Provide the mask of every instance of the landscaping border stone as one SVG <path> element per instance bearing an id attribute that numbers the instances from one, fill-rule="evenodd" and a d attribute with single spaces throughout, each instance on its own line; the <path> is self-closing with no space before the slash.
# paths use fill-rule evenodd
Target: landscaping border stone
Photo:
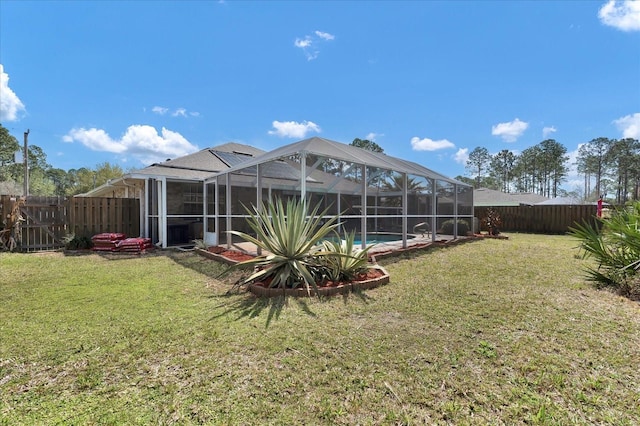
<path id="1" fill-rule="evenodd" d="M 390 278 L 389 273 L 382 267 L 377 264 L 374 268 L 382 271 L 383 275 L 379 277 L 360 281 L 354 281 L 336 286 L 326 287 L 318 287 L 317 291 L 313 288 L 308 289 L 304 288 L 296 288 L 292 289 L 284 288 L 272 288 L 266 287 L 256 284 L 251 284 L 247 286 L 247 290 L 258 297 L 280 297 L 278 296 L 301 297 L 330 296 L 347 294 L 354 291 L 367 290 L 375 288 L 390 283 Z"/>

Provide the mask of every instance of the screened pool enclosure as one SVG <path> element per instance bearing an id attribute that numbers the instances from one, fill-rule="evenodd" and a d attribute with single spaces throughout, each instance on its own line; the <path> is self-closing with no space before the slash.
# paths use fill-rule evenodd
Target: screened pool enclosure
<path id="1" fill-rule="evenodd" d="M 203 197 L 205 242 L 210 245 L 231 245 L 240 241 L 226 230 L 234 230 L 251 233 L 246 221 L 247 215 L 245 207 L 259 206 L 279 198 L 285 201 L 291 198 L 306 200 L 310 209 L 319 204 L 320 211 L 327 210 L 326 216 L 337 216 L 340 223 L 339 232 L 356 232 L 362 245 L 383 240 L 401 242 L 401 247 L 407 247 L 407 242 L 417 236 L 433 240 L 444 237 L 455 238 L 459 235 L 458 220 L 464 220 L 470 229 L 473 225 L 473 187 L 439 174 L 416 163 L 369 151 L 322 138 L 314 137 L 285 146 L 256 157 L 241 158 L 230 152 L 225 160 L 231 167 L 204 180 Z"/>

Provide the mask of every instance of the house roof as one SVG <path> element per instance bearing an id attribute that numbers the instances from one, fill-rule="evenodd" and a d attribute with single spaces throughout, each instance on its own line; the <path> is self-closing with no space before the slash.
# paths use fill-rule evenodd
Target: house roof
<path id="1" fill-rule="evenodd" d="M 231 142 L 194 152 L 185 156 L 159 163 L 155 163 L 142 169 L 131 172 L 118 179 L 114 179 L 95 189 L 79 196 L 104 196 L 113 192 L 115 186 L 131 186 L 131 181 L 146 179 L 150 177 L 165 177 L 170 179 L 202 181 L 213 173 L 219 172 L 248 159 L 266 152 L 262 150 L 248 145 Z"/>
<path id="2" fill-rule="evenodd" d="M 243 163 L 222 171 L 211 176 L 212 177 L 221 173 L 234 172 L 253 166 L 303 153 L 321 156 L 344 161 L 362 164 L 367 166 L 397 171 L 442 180 L 447 182 L 465 186 L 469 185 L 447 177 L 443 175 L 414 162 L 371 151 L 323 138 L 314 137 L 283 146 L 255 157 Z"/>
<path id="3" fill-rule="evenodd" d="M 263 150 L 247 145 L 230 142 L 215 147 L 209 148 L 175 159 L 153 164 L 143 169 L 136 171 L 135 174 L 152 176 L 157 175 L 182 179 L 187 179 L 202 180 L 213 173 L 217 173 L 251 158 L 266 153 Z"/>
<path id="4" fill-rule="evenodd" d="M 261 164 L 287 158 L 293 155 L 303 153 L 327 157 L 338 160 L 362 164 L 372 167 L 387 169 L 440 180 L 464 186 L 468 185 L 443 175 L 414 162 L 371 151 L 323 138 L 314 137 L 277 148 L 269 152 L 247 145 L 230 142 L 181 157 L 152 165 L 127 174 L 121 178 L 113 180 L 93 190 L 77 196 L 101 196 L 112 194 L 115 187 L 130 187 L 136 182 L 152 177 L 164 177 L 170 179 L 202 181 L 228 171 L 238 171 Z M 298 178 L 299 174 L 286 164 L 271 164 L 267 177 L 290 179 Z M 320 184 L 328 177 L 315 171 L 308 178 L 308 184 Z"/>
<path id="5" fill-rule="evenodd" d="M 549 199 L 548 198 L 535 193 L 507 193 L 486 188 L 481 188 L 477 189 L 474 189 L 474 205 L 478 207 L 489 206 L 508 206 L 533 205 Z"/>
<path id="6" fill-rule="evenodd" d="M 597 201 L 593 201 L 589 202 L 580 197 L 570 196 L 565 197 L 557 197 L 550 199 L 537 203 L 537 205 L 597 205 Z M 608 203 L 603 203 L 603 205 L 608 205 Z"/>

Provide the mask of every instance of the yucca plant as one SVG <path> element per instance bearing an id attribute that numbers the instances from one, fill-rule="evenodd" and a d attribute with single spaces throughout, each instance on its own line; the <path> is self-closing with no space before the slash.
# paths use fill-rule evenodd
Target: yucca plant
<path id="1" fill-rule="evenodd" d="M 289 199 L 285 206 L 280 198 L 273 203 L 265 204 L 259 209 L 254 206 L 250 209 L 245 207 L 249 216 L 247 220 L 249 226 L 255 233 L 255 237 L 239 231 L 229 231 L 229 232 L 255 244 L 268 254 L 234 265 L 238 267 L 255 266 L 255 272 L 241 282 L 244 284 L 270 280 L 269 287 L 294 288 L 304 284 L 309 292 L 310 288 L 317 289 L 317 283 L 322 267 L 318 259 L 318 253 L 312 254 L 312 250 L 332 231 L 338 226 L 337 217 L 323 218 L 328 209 L 319 213 L 319 206 L 314 207 L 309 213 L 305 202 Z"/>
<path id="2" fill-rule="evenodd" d="M 615 288 L 623 294 L 629 294 L 638 281 L 638 273 L 640 269 L 640 201 L 631 206 L 614 210 L 609 218 L 596 218 L 594 224 L 578 224 L 570 230 L 570 234 L 580 240 L 580 247 L 584 252 L 584 257 L 592 258 L 596 261 L 597 267 L 586 267 L 587 278 L 600 286 L 609 286 Z"/>
<path id="3" fill-rule="evenodd" d="M 321 264 L 324 265 L 327 278 L 332 281 L 346 281 L 351 280 L 368 268 L 368 252 L 375 244 L 368 245 L 363 249 L 359 247 L 355 244 L 355 231 L 346 234 L 343 240 L 340 236 L 335 240 L 323 240 L 318 248 L 319 259 Z"/>
<path id="4" fill-rule="evenodd" d="M 208 249 L 207 245 L 203 239 L 194 239 L 193 242 L 195 247 L 199 249 L 206 250 Z"/>

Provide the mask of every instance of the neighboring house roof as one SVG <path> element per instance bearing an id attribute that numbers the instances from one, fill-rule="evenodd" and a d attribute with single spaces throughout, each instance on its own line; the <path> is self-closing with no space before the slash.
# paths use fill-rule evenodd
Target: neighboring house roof
<path id="1" fill-rule="evenodd" d="M 476 207 L 491 206 L 508 206 L 531 205 L 537 204 L 548 199 L 547 197 L 532 193 L 507 193 L 486 188 L 480 188 L 478 189 L 474 189 L 474 204 Z"/>
<path id="2" fill-rule="evenodd" d="M 535 204 L 538 205 L 597 205 L 597 202 L 589 202 L 579 197 L 574 197 L 568 196 L 570 197 L 558 197 L 546 200 L 542 202 Z M 607 203 L 603 203 L 603 205 L 608 205 Z"/>
<path id="3" fill-rule="evenodd" d="M 313 137 L 304 140 L 280 147 L 237 165 L 221 172 L 234 172 L 245 168 L 288 157 L 301 153 L 316 155 L 344 161 L 362 164 L 367 166 L 398 171 L 420 176 L 423 176 L 465 186 L 469 185 L 447 177 L 417 163 L 364 149 L 319 137 Z"/>

